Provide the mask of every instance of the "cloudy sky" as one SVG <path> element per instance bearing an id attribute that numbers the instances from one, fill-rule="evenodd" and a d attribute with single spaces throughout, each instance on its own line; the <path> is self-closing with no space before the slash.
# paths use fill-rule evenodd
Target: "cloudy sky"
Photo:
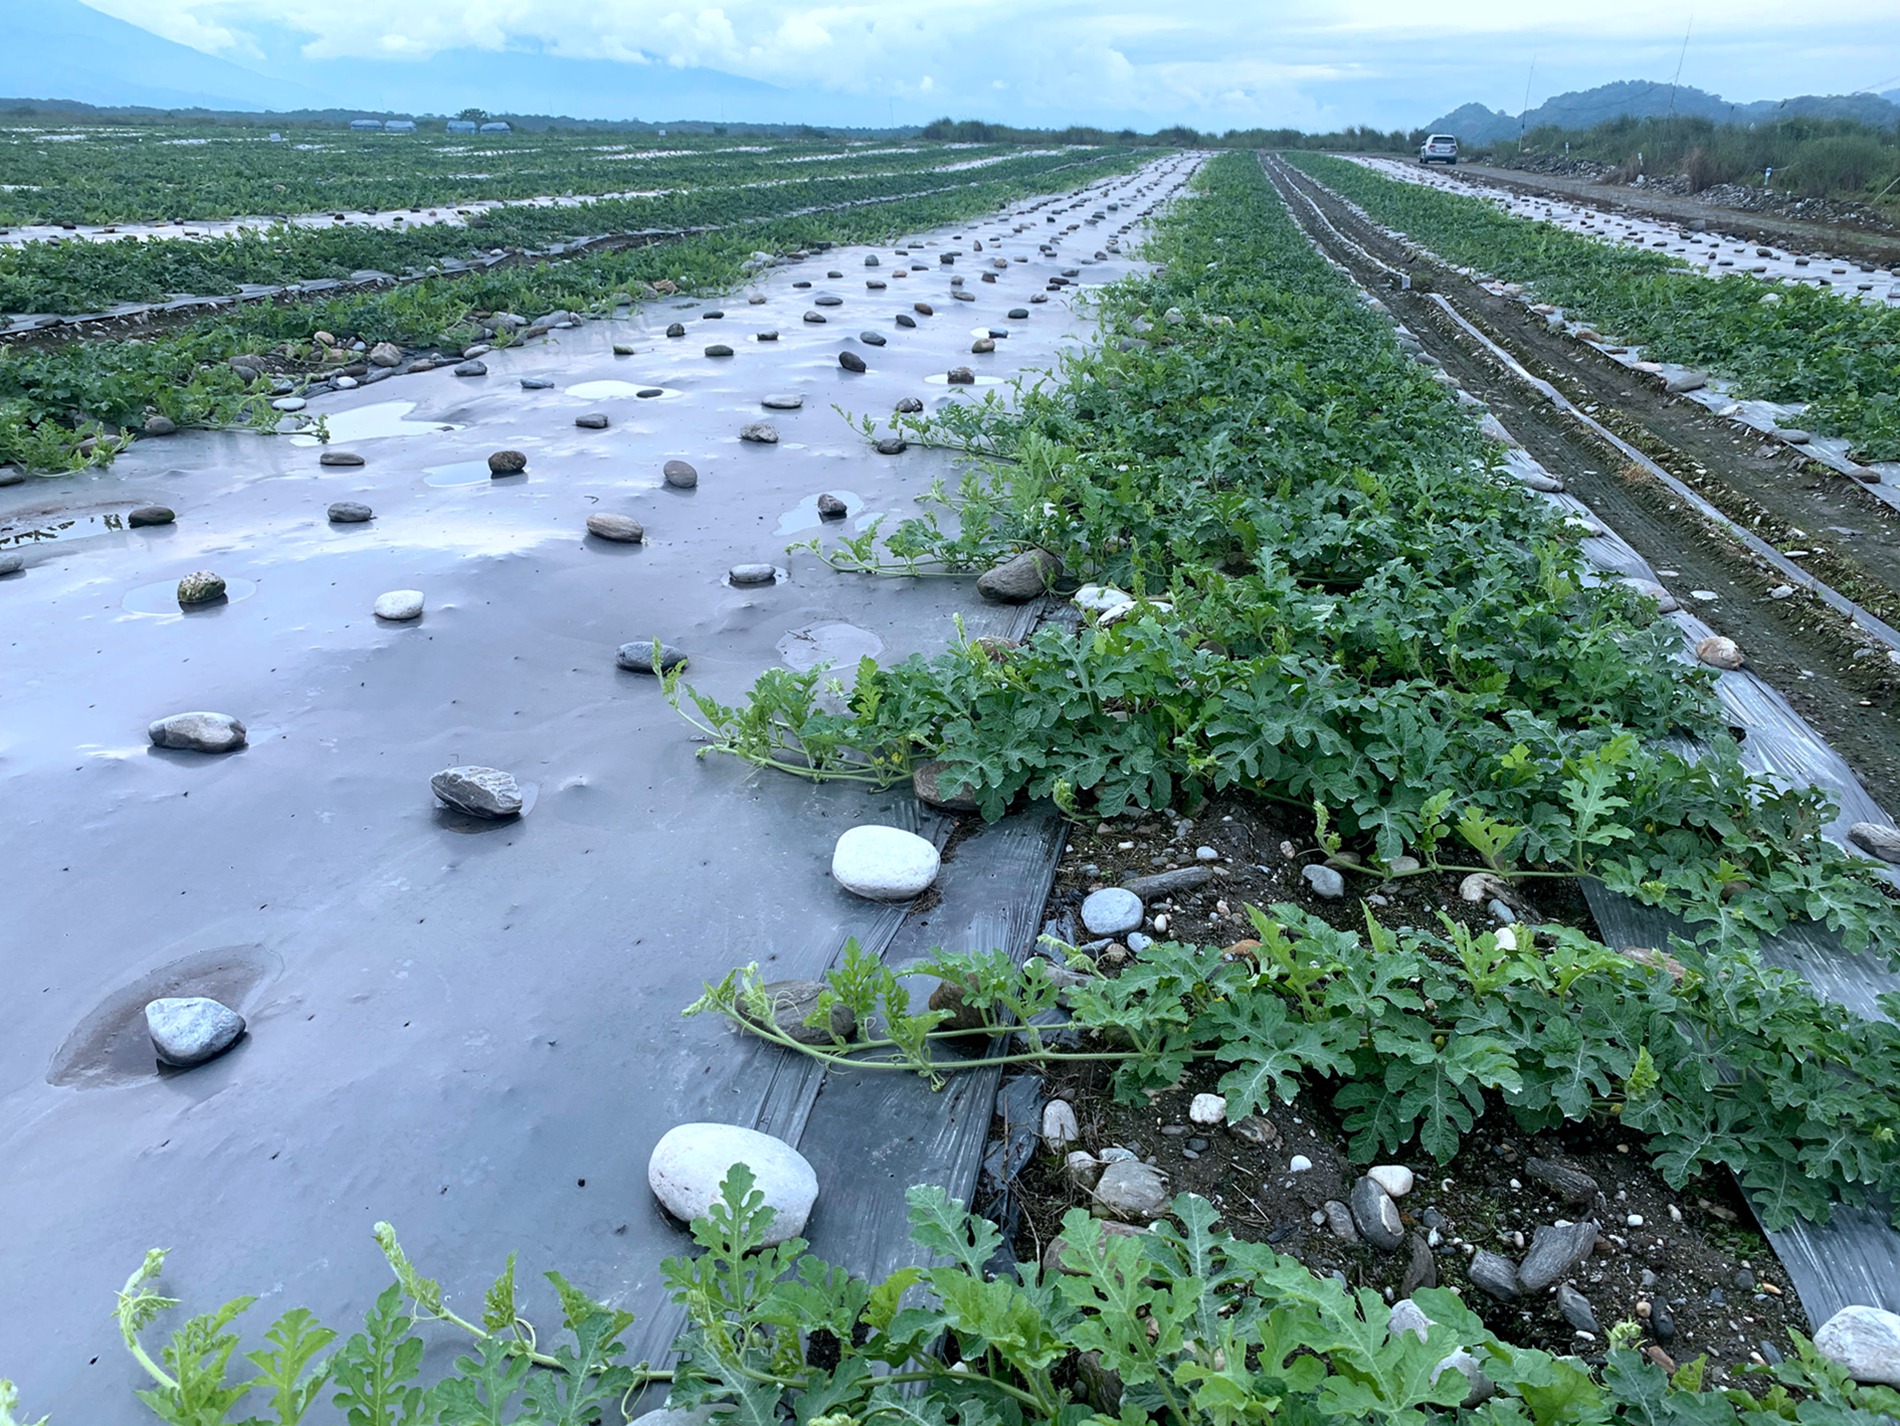
<path id="1" fill-rule="evenodd" d="M 926 0 L 797 4 L 768 0 L 408 0 L 395 4 L 340 4 L 333 0 L 87 0 L 93 7 L 236 63 L 281 69 L 285 60 L 417 63 L 446 50 L 536 48 L 570 56 L 712 69 L 793 89 L 814 122 L 920 122 L 943 113 L 1032 124 L 1091 122 L 1152 128 L 1175 121 L 1205 128 L 1288 125 L 1327 128 L 1355 122 L 1410 127 L 1469 99 L 1514 113 L 1553 94 L 1619 79 L 1671 79 L 1682 56 L 1681 81 L 1737 101 L 1900 87 L 1900 29 L 1893 0 L 1832 0 L 1820 12 L 1782 0 L 1730 0 L 1692 12 L 1643 0 L 1572 0 L 1565 6 L 1510 0 L 1363 0 L 1258 2 L 1247 0 Z"/>

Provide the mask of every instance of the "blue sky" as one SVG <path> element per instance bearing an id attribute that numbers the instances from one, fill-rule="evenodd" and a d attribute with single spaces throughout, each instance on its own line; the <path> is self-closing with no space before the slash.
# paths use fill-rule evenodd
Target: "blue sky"
<path id="1" fill-rule="evenodd" d="M 1737 101 L 1900 87 L 1900 27 L 1893 0 L 1834 0 L 1820 13 L 1779 0 L 1731 0 L 1695 13 L 1642 0 L 1572 0 L 1569 6 L 1502 0 L 1240 3 L 1139 0 L 913 0 L 909 2 L 787 4 L 771 0 L 411 0 L 392 5 L 341 5 L 332 0 L 87 0 L 93 7 L 223 58 L 252 65 L 282 54 L 285 35 L 310 59 L 415 64 L 444 49 L 536 47 L 567 55 L 714 69 L 792 89 L 800 117 L 820 122 L 915 123 L 943 114 L 1037 124 L 1335 127 L 1350 122 L 1409 128 L 1469 99 L 1512 112 L 1556 93 L 1619 79 L 1671 79 L 1689 29 L 1681 81 Z"/>

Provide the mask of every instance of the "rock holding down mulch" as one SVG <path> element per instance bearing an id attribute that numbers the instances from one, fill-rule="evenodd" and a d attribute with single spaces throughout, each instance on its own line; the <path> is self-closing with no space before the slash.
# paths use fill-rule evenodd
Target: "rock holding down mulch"
<path id="1" fill-rule="evenodd" d="M 1016 604 L 1024 603 L 1045 593 L 1053 581 L 1062 575 L 1062 561 L 1052 552 L 1038 548 L 1030 548 L 994 566 L 978 578 L 977 587 L 980 596 L 998 602 Z"/>
<path id="2" fill-rule="evenodd" d="M 824 1045 L 848 1039 L 854 1034 L 857 1022 L 853 1010 L 841 1003 L 833 1003 L 826 1019 L 817 1025 L 806 1023 L 816 1016 L 820 998 L 829 987 L 822 980 L 792 979 L 766 983 L 760 988 L 767 1000 L 767 1012 L 765 1018 L 757 1017 L 743 1001 L 740 1006 L 740 1021 L 753 1026 L 765 1025 L 801 1044 Z"/>
<path id="3" fill-rule="evenodd" d="M 802 395 L 782 393 L 780 394 L 770 394 L 761 399 L 761 405 L 767 409 L 788 411 L 801 409 L 804 403 Z"/>
<path id="4" fill-rule="evenodd" d="M 576 417 L 574 424 L 579 428 L 596 430 L 607 429 L 610 423 L 608 415 L 601 413 L 589 413 Z"/>
<path id="5" fill-rule="evenodd" d="M 336 450 L 323 452 L 319 457 L 319 465 L 326 467 L 362 467 L 365 463 L 364 457 L 353 451 Z"/>
<path id="6" fill-rule="evenodd" d="M 245 747 L 247 736 L 245 724 L 230 715 L 216 712 L 196 711 L 172 715 L 149 724 L 148 735 L 152 744 L 162 748 L 210 753 L 225 753 Z"/>
<path id="7" fill-rule="evenodd" d="M 226 596 L 226 582 L 222 577 L 211 571 L 197 571 L 180 578 L 176 590 L 177 602 L 182 606 L 211 603 Z"/>
<path id="8" fill-rule="evenodd" d="M 734 355 L 733 348 L 726 344 L 720 343 L 715 343 L 707 346 L 704 351 L 705 356 L 712 358 L 728 358 Z"/>
<path id="9" fill-rule="evenodd" d="M 349 501 L 331 503 L 327 510 L 327 517 L 330 522 L 339 524 L 360 523 L 366 522 L 373 518 L 373 511 L 370 506 L 359 502 Z"/>
<path id="10" fill-rule="evenodd" d="M 816 510 L 821 519 L 831 520 L 844 518 L 849 512 L 849 507 L 846 501 L 832 493 L 821 493 L 816 500 Z"/>
<path id="11" fill-rule="evenodd" d="M 763 1237 L 768 1246 L 802 1234 L 818 1194 L 817 1176 L 810 1163 L 785 1141 L 744 1127 L 712 1123 L 687 1123 L 669 1130 L 652 1150 L 648 1167 L 649 1187 L 672 1216 L 689 1223 L 703 1217 L 721 1197 L 721 1186 L 733 1165 L 743 1163 L 752 1173 L 755 1187 L 774 1216 Z"/>
<path id="12" fill-rule="evenodd" d="M 1814 1334 L 1814 1347 L 1824 1356 L 1841 1365 L 1853 1379 L 1863 1383 L 1900 1387 L 1900 1314 L 1871 1306 L 1853 1304 L 1838 1311 Z"/>
<path id="13" fill-rule="evenodd" d="M 498 769 L 475 765 L 462 765 L 443 770 L 432 777 L 431 787 L 437 797 L 455 809 L 477 817 L 497 820 L 518 815 L 522 810 L 525 800 L 513 775 Z"/>
<path id="14" fill-rule="evenodd" d="M 504 449 L 495 451 L 488 456 L 487 463 L 491 476 L 512 475 L 524 471 L 527 464 L 527 456 L 519 450 Z"/>
<path id="15" fill-rule="evenodd" d="M 638 544 L 644 540 L 644 528 L 639 522 L 623 514 L 608 512 L 595 512 L 586 518 L 586 529 L 588 534 L 597 538 L 614 543 Z"/>
<path id="16" fill-rule="evenodd" d="M 844 351 L 839 354 L 838 359 L 840 367 L 847 371 L 858 373 L 864 373 L 868 368 L 862 357 L 851 351 Z"/>
<path id="17" fill-rule="evenodd" d="M 665 462 L 662 473 L 665 484 L 676 489 L 696 489 L 699 477 L 696 468 L 684 460 L 672 459 Z"/>
<path id="18" fill-rule="evenodd" d="M 912 779 L 913 790 L 918 799 L 933 808 L 962 814 L 976 812 L 979 804 L 974 794 L 964 789 L 952 794 L 945 789 L 946 779 L 953 785 L 957 785 L 947 763 L 934 759 L 919 763 L 913 770 Z"/>
<path id="19" fill-rule="evenodd" d="M 733 586 L 754 586 L 775 583 L 777 578 L 777 568 L 771 564 L 759 563 L 742 563 L 731 567 L 728 572 L 727 579 Z"/>
<path id="20" fill-rule="evenodd" d="M 780 435 L 776 427 L 770 423 L 761 421 L 746 423 L 739 432 L 739 439 L 743 442 L 758 444 L 774 445 L 779 443 Z"/>
<path id="21" fill-rule="evenodd" d="M 623 643 L 616 652 L 616 666 L 629 671 L 649 674 L 656 672 L 654 661 L 654 639 L 646 638 Z M 668 672 L 685 664 L 688 660 L 687 654 L 675 647 L 661 642 L 659 646 L 658 672 Z"/>
<path id="22" fill-rule="evenodd" d="M 872 824 L 853 827 L 840 836 L 835 847 L 830 871 L 843 888 L 867 899 L 891 901 L 911 899 L 933 883 L 942 865 L 937 847 L 927 839 L 899 828 Z"/>
<path id="23" fill-rule="evenodd" d="M 175 512 L 168 507 L 160 505 L 147 505 L 138 507 L 130 511 L 126 518 L 127 525 L 131 528 L 158 527 L 172 524 L 175 519 Z"/>
<path id="24" fill-rule="evenodd" d="M 392 622 L 406 622 L 420 617 L 424 609 L 424 594 L 419 590 L 397 590 L 384 593 L 376 599 L 373 608 L 374 615 L 379 619 Z"/>
<path id="25" fill-rule="evenodd" d="M 1703 663 L 1719 669 L 1733 671 L 1741 668 L 1745 659 L 1735 641 L 1724 636 L 1712 635 L 1699 640 L 1695 648 L 1696 657 Z"/>
<path id="26" fill-rule="evenodd" d="M 887 456 L 900 454 L 907 450 L 907 441 L 902 436 L 890 436 L 877 439 L 873 444 L 873 449 L 876 453 Z"/>
<path id="27" fill-rule="evenodd" d="M 147 1028 L 159 1060 L 171 1066 L 187 1068 L 203 1064 L 230 1049 L 246 1029 L 243 1017 L 217 1000 L 206 997 L 165 997 L 148 1002 L 144 1011 Z"/>
<path id="28" fill-rule="evenodd" d="M 1889 825 L 1866 822 L 1856 822 L 1849 827 L 1847 836 L 1852 843 L 1877 858 L 1892 863 L 1900 863 L 1900 828 Z"/>

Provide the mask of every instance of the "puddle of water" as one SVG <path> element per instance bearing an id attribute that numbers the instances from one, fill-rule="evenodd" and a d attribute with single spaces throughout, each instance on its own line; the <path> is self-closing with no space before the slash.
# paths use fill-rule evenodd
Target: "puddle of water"
<path id="1" fill-rule="evenodd" d="M 418 403 L 411 401 L 388 401 L 325 414 L 325 424 L 331 444 L 347 444 L 375 438 L 452 432 L 463 428 L 459 424 L 437 421 L 416 421 L 407 419 Z M 290 436 L 291 444 L 301 446 L 315 446 L 323 443 L 315 433 L 301 433 Z"/>
<path id="2" fill-rule="evenodd" d="M 684 396 L 684 392 L 645 383 L 636 383 L 615 379 L 603 379 L 575 384 L 566 389 L 566 394 L 588 400 L 594 400 L 612 397 L 632 397 L 644 399 L 670 399 Z"/>
<path id="3" fill-rule="evenodd" d="M 260 989 L 284 969 L 281 957 L 257 944 L 201 951 L 172 962 L 114 993 L 82 1020 L 56 1052 L 45 1076 L 49 1084 L 82 1088 L 101 1088 L 187 1072 L 160 1066 L 145 1024 L 144 1007 L 150 1000 L 171 996 L 209 996 L 247 1015 Z M 230 1053 L 241 1053 L 242 1040 Z"/>
<path id="4" fill-rule="evenodd" d="M 997 386 L 1003 384 L 1002 378 L 978 374 L 973 381 L 968 383 L 962 382 L 956 383 L 957 386 Z M 951 386 L 947 374 L 931 374 L 923 379 L 928 383 L 940 386 Z"/>
<path id="5" fill-rule="evenodd" d="M 875 634 L 848 623 L 835 622 L 807 625 L 787 633 L 776 646 L 784 662 L 801 673 L 822 664 L 829 664 L 847 679 L 863 657 L 875 657 L 883 651 L 885 645 Z"/>
<path id="6" fill-rule="evenodd" d="M 971 329 L 971 336 L 978 338 L 990 338 L 998 340 L 1006 339 L 1010 334 L 1009 330 L 1001 327 L 978 326 Z"/>
<path id="7" fill-rule="evenodd" d="M 216 612 L 233 603 L 249 598 L 257 589 L 255 582 L 226 575 L 226 592 L 223 599 L 206 604 L 187 607 L 180 605 L 177 598 L 177 580 L 160 581 L 136 587 L 125 595 L 121 606 L 130 613 L 177 616 Z"/>
<path id="8" fill-rule="evenodd" d="M 825 520 L 816 509 L 821 493 L 814 493 L 781 515 L 774 535 L 783 536 L 828 526 L 842 526 L 857 519 L 866 505 L 865 499 L 853 491 L 838 489 L 829 492 L 845 502 L 847 509 L 846 514 L 833 520 Z"/>
<path id="9" fill-rule="evenodd" d="M 40 522 L 27 527 L 15 528 L 0 526 L 0 549 L 35 546 L 62 539 L 74 539 L 102 533 L 120 533 L 130 528 L 120 513 L 93 513 L 62 518 L 40 517 Z M 162 535 L 175 532 L 175 525 L 143 527 Z"/>
<path id="10" fill-rule="evenodd" d="M 510 475 L 497 477 L 490 470 L 486 458 L 428 467 L 424 471 L 425 485 L 442 488 L 478 485 L 504 484 L 509 485 L 521 483 L 527 479 L 528 472 L 524 471 Z"/>

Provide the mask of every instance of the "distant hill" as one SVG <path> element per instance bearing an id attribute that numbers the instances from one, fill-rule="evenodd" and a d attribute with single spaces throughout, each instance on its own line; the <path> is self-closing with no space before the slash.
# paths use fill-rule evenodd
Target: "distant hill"
<path id="1" fill-rule="evenodd" d="M 267 76 L 163 38 L 73 0 L 22 0 L 7 7 L 0 50 L 0 94 L 34 98 L 69 99 L 96 104 L 144 105 L 162 109 L 185 107 L 273 109 L 327 107 L 335 98 L 294 79 Z"/>
<path id="2" fill-rule="evenodd" d="M 1620 117 L 1649 118 L 1674 114 L 1726 123 L 1757 124 L 1787 117 L 1844 118 L 1882 126 L 1900 125 L 1900 89 L 1886 95 L 1798 96 L 1790 99 L 1734 103 L 1700 89 L 1648 81 L 1620 81 L 1588 90 L 1558 95 L 1518 117 L 1474 103 L 1463 105 L 1429 124 L 1430 131 L 1454 133 L 1466 144 L 1488 144 L 1515 138 L 1521 131 L 1549 125 L 1572 130 L 1587 129 Z"/>

